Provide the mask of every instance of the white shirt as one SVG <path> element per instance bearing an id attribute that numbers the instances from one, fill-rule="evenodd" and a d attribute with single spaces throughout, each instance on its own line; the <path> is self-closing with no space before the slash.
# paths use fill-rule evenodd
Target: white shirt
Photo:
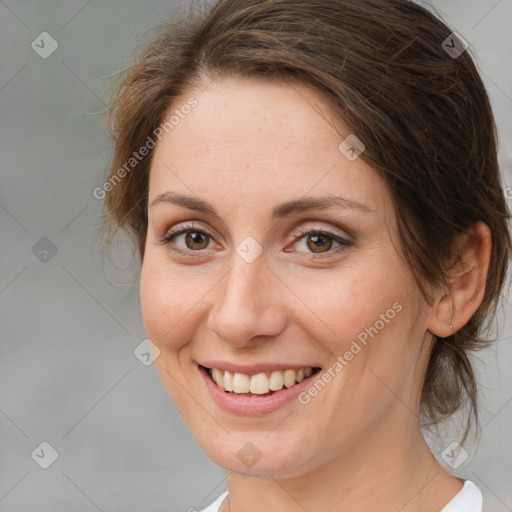
<path id="1" fill-rule="evenodd" d="M 440 512 L 482 512 L 482 494 L 476 485 L 470 481 L 466 480 L 462 489 Z M 218 512 L 221 504 L 229 493 L 226 491 L 212 504 L 201 512 Z"/>

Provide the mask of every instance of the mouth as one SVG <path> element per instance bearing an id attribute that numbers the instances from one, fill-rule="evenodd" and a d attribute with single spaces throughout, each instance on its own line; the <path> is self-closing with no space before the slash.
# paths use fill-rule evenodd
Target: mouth
<path id="1" fill-rule="evenodd" d="M 207 374 L 210 379 L 221 391 L 235 396 L 258 397 L 265 397 L 277 394 L 281 391 L 292 388 L 313 377 L 322 370 L 318 367 L 303 367 L 303 368 L 276 370 L 251 374 L 239 373 L 217 368 L 210 368 L 199 365 L 200 369 Z"/>

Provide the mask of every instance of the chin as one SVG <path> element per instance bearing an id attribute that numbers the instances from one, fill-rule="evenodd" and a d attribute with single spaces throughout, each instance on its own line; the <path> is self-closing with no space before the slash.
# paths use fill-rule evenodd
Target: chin
<path id="1" fill-rule="evenodd" d="M 193 428 L 192 432 L 205 453 L 214 463 L 228 471 L 232 471 L 245 476 L 260 478 L 290 478 L 306 473 L 314 468 L 313 453 L 308 453 L 305 448 L 312 449 L 311 443 L 304 439 L 293 439 L 289 432 L 274 433 L 254 431 L 232 433 L 232 438 L 224 432 L 217 436 L 207 429 L 200 432 Z"/>

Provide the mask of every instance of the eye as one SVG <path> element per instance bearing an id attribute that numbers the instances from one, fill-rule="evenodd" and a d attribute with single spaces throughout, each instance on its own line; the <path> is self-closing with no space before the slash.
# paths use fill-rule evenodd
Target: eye
<path id="1" fill-rule="evenodd" d="M 200 252 L 204 249 L 207 249 L 214 245 L 214 240 L 208 233 L 195 227 L 190 225 L 184 226 L 183 225 L 164 235 L 164 236 L 159 242 L 164 245 L 168 246 L 172 250 L 179 253 Z"/>
<path id="2" fill-rule="evenodd" d="M 323 230 L 306 230 L 300 229 L 293 233 L 297 238 L 294 244 L 297 251 L 308 253 L 315 255 L 322 255 L 327 253 L 328 256 L 343 250 L 347 247 L 352 246 L 353 242 L 341 236 L 331 232 Z"/>
<path id="3" fill-rule="evenodd" d="M 290 246 L 285 249 L 286 252 L 296 252 L 309 254 L 313 259 L 332 256 L 334 254 L 344 250 L 349 247 L 355 244 L 352 241 L 338 234 L 324 230 L 314 229 L 306 229 L 301 227 L 292 233 L 295 238 L 295 242 Z M 213 248 L 216 244 L 212 236 L 205 231 L 193 225 L 179 225 L 168 232 L 157 242 L 166 246 L 174 252 L 194 256 L 201 256 L 204 250 Z"/>

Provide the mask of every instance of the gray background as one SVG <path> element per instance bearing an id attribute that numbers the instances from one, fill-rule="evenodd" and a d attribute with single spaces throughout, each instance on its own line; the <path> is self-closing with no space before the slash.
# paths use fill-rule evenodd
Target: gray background
<path id="1" fill-rule="evenodd" d="M 103 184 L 111 149 L 102 113 L 114 73 L 129 65 L 134 49 L 151 34 L 147 31 L 183 10 L 189 2 L 97 0 L 26 1 L 0 0 L 0 147 L 1 151 L 0 224 L 2 239 L 0 254 L 0 511 L 184 511 L 205 506 L 225 488 L 224 473 L 203 455 L 174 409 L 152 365 L 145 367 L 132 353 L 145 337 L 139 310 L 137 275 L 130 266 L 130 250 L 120 245 L 115 264 L 103 255 L 99 230 L 101 203 L 91 195 L 94 188 Z M 498 343 L 478 356 L 477 370 L 483 391 L 481 446 L 466 446 L 469 457 L 456 472 L 480 485 L 492 512 L 512 511 L 512 397 L 511 302 L 505 301 L 499 315 Z M 433 1 L 451 25 L 471 43 L 494 105 L 501 141 L 501 157 L 507 182 L 512 186 L 511 168 L 512 140 L 512 0 Z M 46 30 L 60 45 L 51 56 L 44 60 L 31 47 L 31 42 Z M 47 448 L 39 458 L 30 454 L 45 440 L 58 452 L 58 458 L 46 471 L 34 462 L 50 456 Z M 431 441 L 436 456 L 456 437 L 449 431 L 442 441 Z"/>

